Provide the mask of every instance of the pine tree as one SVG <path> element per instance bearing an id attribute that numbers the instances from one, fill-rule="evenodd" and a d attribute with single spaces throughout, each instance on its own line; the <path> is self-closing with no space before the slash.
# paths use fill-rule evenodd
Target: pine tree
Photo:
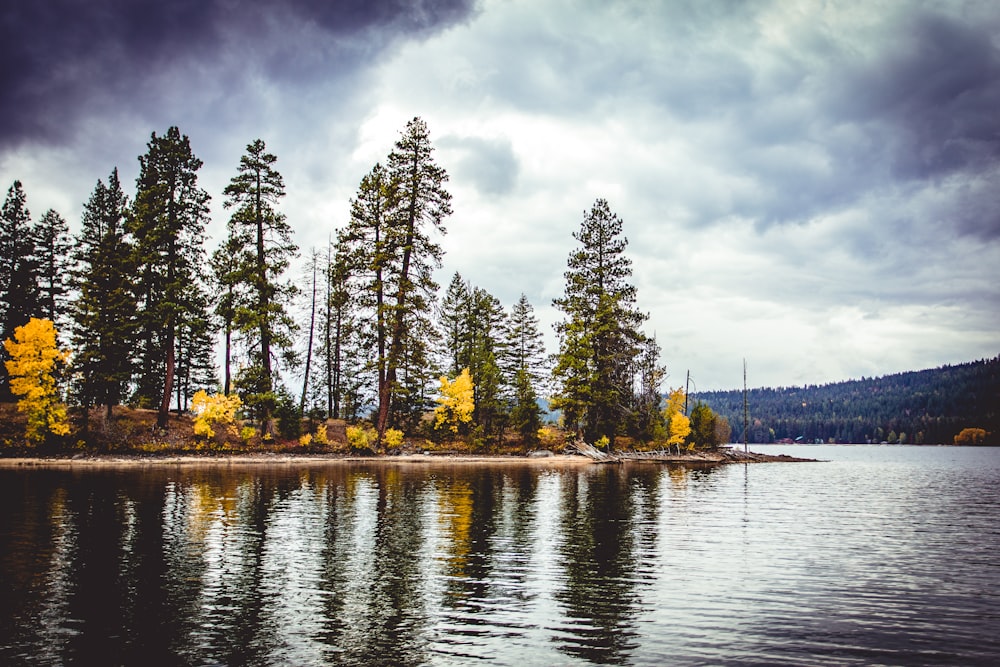
<path id="1" fill-rule="evenodd" d="M 580 230 L 572 235 L 582 245 L 568 257 L 564 296 L 553 301 L 554 305 L 565 314 L 565 319 L 555 326 L 561 342 L 553 374 L 560 385 L 552 405 L 563 410 L 567 424 L 581 430 L 584 438 L 592 443 L 605 436 L 613 445 L 618 426 L 626 415 L 626 407 L 631 395 L 631 364 L 644 337 L 637 329 L 647 317 L 635 308 L 636 290 L 630 282 L 631 262 L 624 254 L 628 241 L 621 236 L 622 222 L 610 209 L 606 200 L 598 199 L 584 218 Z"/>
<path id="2" fill-rule="evenodd" d="M 86 416 L 91 405 L 106 405 L 106 422 L 110 421 L 113 407 L 123 399 L 133 371 L 137 300 L 132 286 L 134 251 L 126 233 L 127 199 L 123 193 L 116 168 L 109 176 L 107 186 L 100 179 L 84 208 L 81 233 L 77 238 L 73 258 L 75 267 L 72 278 L 77 295 L 70 308 L 74 324 L 72 338 L 74 353 L 72 362 L 76 383 L 75 392 Z"/>
<path id="3" fill-rule="evenodd" d="M 437 288 L 431 272 L 440 265 L 442 248 L 431 240 L 431 232 L 443 233 L 443 219 L 451 213 L 450 194 L 443 188 L 448 174 L 432 160 L 432 150 L 426 124 L 416 117 L 408 125 L 388 159 L 388 169 L 378 164 L 362 179 L 357 195 L 352 201 L 351 221 L 342 234 L 342 243 L 348 263 L 353 294 L 358 308 L 362 344 L 375 387 L 376 419 L 379 443 L 388 426 L 401 420 L 413 420 L 426 408 L 430 381 L 429 350 L 434 331 L 430 316 Z"/>
<path id="4" fill-rule="evenodd" d="M 12 338 L 17 327 L 27 324 L 31 317 L 41 314 L 38 286 L 38 266 L 35 252 L 34 235 L 30 226 L 30 214 L 26 204 L 26 196 L 20 181 L 14 181 L 7 194 L 0 216 L 0 341 Z M 0 400 L 10 400 L 11 396 L 8 377 L 4 364 L 0 362 Z M 7 358 L 4 350 L 0 349 L 0 361 Z"/>
<path id="5" fill-rule="evenodd" d="M 338 239 L 338 262 L 343 262 L 331 276 L 345 277 L 358 318 L 359 344 L 367 372 L 373 375 L 374 393 L 376 401 L 382 387 L 386 386 L 388 341 L 391 310 L 389 298 L 393 277 L 398 275 L 398 247 L 393 227 L 397 201 L 397 191 L 382 164 L 377 164 L 361 180 L 356 197 L 351 200 L 351 217 L 348 225 Z"/>
<path id="6" fill-rule="evenodd" d="M 329 247 L 324 275 L 325 285 L 324 307 L 321 317 L 322 340 L 321 348 L 323 391 L 326 401 L 326 413 L 329 418 L 340 418 L 355 417 L 361 403 L 361 385 L 362 373 L 357 360 L 361 357 L 357 348 L 356 315 L 354 311 L 354 301 L 350 289 L 350 268 L 343 242 L 339 239 L 334 249 L 333 243 Z"/>
<path id="7" fill-rule="evenodd" d="M 429 133 L 426 123 L 418 117 L 409 122 L 388 159 L 389 180 L 397 187 L 398 210 L 393 230 L 395 239 L 390 245 L 399 252 L 398 274 L 393 282 L 395 290 L 384 381 L 379 388 L 377 429 L 380 439 L 389 426 L 393 395 L 398 379 L 398 372 L 408 357 L 407 376 L 414 384 L 422 382 L 416 351 L 427 340 L 412 336 L 417 332 L 427 333 L 432 330 L 427 319 L 438 287 L 432 276 L 432 271 L 441 265 L 442 249 L 430 236 L 433 231 L 444 233 L 443 221 L 451 212 L 451 194 L 443 187 L 448 179 L 447 172 L 433 161 Z"/>
<path id="8" fill-rule="evenodd" d="M 666 368 L 660 365 L 660 348 L 654 336 L 642 341 L 640 354 L 637 360 L 638 382 L 633 404 L 632 427 L 632 435 L 639 440 L 649 442 L 663 437 L 664 429 L 663 421 L 661 385 L 666 375 Z"/>
<path id="9" fill-rule="evenodd" d="M 506 356 L 506 316 L 499 300 L 482 288 L 473 287 L 467 302 L 467 317 L 464 326 L 467 336 L 467 345 L 460 357 L 462 362 L 469 370 L 475 384 L 475 401 L 474 422 L 482 428 L 485 436 L 500 438 L 506 421 L 512 377 L 504 377 L 501 368 L 502 361 Z"/>
<path id="10" fill-rule="evenodd" d="M 152 133 L 147 153 L 139 158 L 140 164 L 134 213 L 130 221 L 130 231 L 134 237 L 140 296 L 140 318 L 143 335 L 140 341 L 140 376 L 136 394 L 141 404 L 158 405 L 157 427 L 166 428 L 175 375 L 177 331 L 183 316 L 199 307 L 191 286 L 200 279 L 199 269 L 204 263 L 203 236 L 208 214 L 209 195 L 197 185 L 197 173 L 203 163 L 192 153 L 189 139 L 174 126 L 163 137 Z"/>
<path id="11" fill-rule="evenodd" d="M 518 301 L 512 309 L 509 321 L 508 346 L 508 375 L 513 374 L 513 407 L 511 413 L 512 426 L 516 429 L 526 443 L 533 444 L 539 439 L 537 433 L 541 425 L 541 409 L 538 403 L 539 396 L 544 387 L 545 379 L 545 350 L 537 319 L 526 295 L 522 293 Z"/>
<path id="12" fill-rule="evenodd" d="M 177 359 L 175 367 L 175 396 L 178 411 L 187 411 L 189 402 L 197 391 L 217 391 L 218 382 L 215 363 L 213 338 L 215 331 L 215 323 L 211 315 L 211 299 L 199 280 L 190 287 L 189 300 L 191 307 L 179 317 L 177 329 Z"/>
<path id="13" fill-rule="evenodd" d="M 271 415 L 277 400 L 274 363 L 277 352 L 286 365 L 295 365 L 294 334 L 297 327 L 288 310 L 298 290 L 289 280 L 282 281 L 282 275 L 299 250 L 292 240 L 292 231 L 285 218 L 276 208 L 285 192 L 282 176 L 274 167 L 277 157 L 267 152 L 263 141 L 258 139 L 248 144 L 236 174 L 225 189 L 225 207 L 236 209 L 230 220 L 231 236 L 244 244 L 245 252 L 237 254 L 246 262 L 236 270 L 240 280 L 246 287 L 246 300 L 236 304 L 234 323 L 244 340 L 251 366 L 243 377 L 244 402 L 255 409 L 262 426 L 262 432 L 269 432 Z"/>
<path id="14" fill-rule="evenodd" d="M 42 217 L 35 229 L 36 256 L 38 265 L 38 283 L 40 311 L 43 317 L 52 321 L 59 332 L 65 328 L 68 311 L 68 278 L 70 271 L 71 245 L 67 222 L 54 209 L 49 209 Z"/>
<path id="15" fill-rule="evenodd" d="M 238 238 L 233 235 L 230 228 L 230 233 L 220 246 L 213 252 L 210 263 L 212 284 L 217 290 L 214 313 L 222 326 L 224 338 L 223 383 L 223 393 L 227 396 L 231 393 L 232 385 L 231 369 L 233 357 L 232 340 L 237 302 L 243 298 L 239 270 L 247 261 L 240 256 L 246 254 Z"/>
<path id="16" fill-rule="evenodd" d="M 457 271 L 453 276 L 438 309 L 437 324 L 442 336 L 442 340 L 444 347 L 444 366 L 450 376 L 457 377 L 464 366 L 462 362 L 469 339 L 467 330 L 470 295 L 471 288 Z"/>

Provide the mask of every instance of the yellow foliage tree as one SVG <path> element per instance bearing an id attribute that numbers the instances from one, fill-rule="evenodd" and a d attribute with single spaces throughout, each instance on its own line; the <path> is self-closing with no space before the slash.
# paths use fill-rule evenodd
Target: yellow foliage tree
<path id="1" fill-rule="evenodd" d="M 467 367 L 452 382 L 445 376 L 440 376 L 440 395 L 434 399 L 439 404 L 435 409 L 435 429 L 446 427 L 454 433 L 458 433 L 460 425 L 471 422 L 475 406 L 474 397 L 474 385 Z"/>
<path id="2" fill-rule="evenodd" d="M 193 426 L 195 435 L 203 438 L 210 439 L 216 435 L 212 425 L 226 426 L 231 434 L 236 435 L 235 420 L 236 413 L 242 405 L 241 399 L 236 394 L 228 396 L 222 394 L 210 395 L 203 390 L 199 390 L 192 398 L 192 410 L 196 415 Z"/>
<path id="3" fill-rule="evenodd" d="M 71 352 L 57 350 L 56 331 L 51 320 L 31 318 L 28 323 L 15 329 L 14 339 L 3 341 L 10 358 L 5 364 L 10 380 L 10 387 L 13 394 L 19 397 L 18 410 L 27 414 L 26 439 L 30 445 L 40 444 L 50 434 L 61 436 L 70 433 L 65 405 L 60 402 L 53 373 L 57 365 L 67 362 Z"/>
<path id="4" fill-rule="evenodd" d="M 980 428 L 963 428 L 953 439 L 955 445 L 982 445 L 985 441 L 988 435 L 987 430 Z"/>
<path id="5" fill-rule="evenodd" d="M 666 408 L 664 410 L 664 417 L 667 434 L 666 444 L 670 446 L 681 445 L 690 433 L 691 429 L 689 418 L 682 412 L 685 400 L 685 393 L 683 388 L 677 388 L 668 395 Z"/>

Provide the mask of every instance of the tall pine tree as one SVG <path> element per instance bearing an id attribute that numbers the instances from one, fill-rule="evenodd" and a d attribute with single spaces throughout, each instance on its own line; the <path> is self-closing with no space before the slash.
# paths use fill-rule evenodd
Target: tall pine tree
<path id="1" fill-rule="evenodd" d="M 566 318 L 556 325 L 560 346 L 553 375 L 559 386 L 552 405 L 563 411 L 567 426 L 575 428 L 591 443 L 605 436 L 613 443 L 619 427 L 627 416 L 627 406 L 632 394 L 632 363 L 644 338 L 638 328 L 647 317 L 635 308 L 636 290 L 631 283 L 631 261 L 623 254 L 628 242 L 622 235 L 622 222 L 611 210 L 606 200 L 598 199 L 589 212 L 585 213 L 581 228 L 572 235 L 581 245 L 568 257 L 564 296 L 552 302 Z"/>
<path id="2" fill-rule="evenodd" d="M 20 181 L 14 181 L 8 192 L 0 214 L 0 341 L 12 339 L 16 328 L 27 324 L 31 317 L 42 315 L 38 287 L 38 265 L 35 252 L 35 236 L 32 232 L 29 211 L 26 204 L 26 196 Z M 8 374 L 3 363 L 8 357 L 5 349 L 0 344 L 0 400 L 8 401 L 12 399 L 10 391 Z"/>
<path id="3" fill-rule="evenodd" d="M 140 402 L 158 407 L 157 426 L 166 429 L 175 376 L 177 333 L 183 319 L 203 307 L 192 286 L 201 279 L 200 270 L 204 263 L 204 229 L 207 221 L 209 195 L 197 185 L 197 174 L 203 163 L 192 152 L 189 139 L 174 125 L 162 137 L 152 133 L 146 154 L 140 157 L 140 173 L 137 179 L 137 193 L 129 228 L 134 238 L 140 302 L 140 316 L 143 335 L 140 341 L 140 379 L 136 394 Z"/>
<path id="4" fill-rule="evenodd" d="M 68 305 L 68 280 L 70 271 L 71 245 L 67 222 L 54 209 L 48 209 L 35 228 L 36 257 L 38 268 L 38 281 L 39 303 L 41 316 L 53 322 L 58 333 L 64 331 L 67 323 Z"/>
<path id="5" fill-rule="evenodd" d="M 441 264 L 442 249 L 431 237 L 432 232 L 444 233 L 443 221 L 451 212 L 451 195 L 444 187 L 448 179 L 446 171 L 434 162 L 428 127 L 422 119 L 414 118 L 409 123 L 388 159 L 390 181 L 397 189 L 396 200 L 398 208 L 393 227 L 395 242 L 390 245 L 398 252 L 398 273 L 395 278 L 385 377 L 379 388 L 378 416 L 376 425 L 380 440 L 390 423 L 393 393 L 397 388 L 399 369 L 405 367 L 411 384 L 422 383 L 421 372 L 429 377 L 429 368 L 420 369 L 422 348 L 426 348 L 426 334 L 433 330 L 429 318 L 437 287 L 431 272 Z"/>
<path id="6" fill-rule="evenodd" d="M 75 268 L 72 275 L 77 296 L 72 305 L 74 355 L 72 359 L 76 398 L 84 408 L 86 421 L 90 406 L 106 405 L 106 423 L 110 421 L 113 407 L 123 399 L 133 372 L 137 301 L 132 282 L 134 271 L 131 264 L 135 256 L 126 232 L 128 205 L 116 169 L 109 176 L 107 186 L 100 179 L 84 207 L 81 233 L 76 239 L 74 256 Z"/>
<path id="7" fill-rule="evenodd" d="M 236 275 L 245 287 L 245 300 L 235 302 L 234 323 L 244 342 L 250 363 L 241 381 L 247 404 L 256 410 L 264 433 L 270 428 L 270 418 L 277 401 L 275 381 L 277 354 L 289 365 L 295 364 L 293 332 L 298 328 L 288 311 L 292 301 L 298 291 L 291 281 L 281 278 L 293 257 L 297 256 L 298 249 L 292 240 L 292 231 L 285 218 L 276 208 L 285 193 L 282 175 L 274 168 L 277 157 L 266 151 L 265 143 L 259 139 L 248 144 L 235 175 L 225 189 L 225 207 L 236 209 L 230 220 L 230 238 L 237 240 L 244 247 L 235 255 L 243 260 L 243 265 L 236 268 Z"/>

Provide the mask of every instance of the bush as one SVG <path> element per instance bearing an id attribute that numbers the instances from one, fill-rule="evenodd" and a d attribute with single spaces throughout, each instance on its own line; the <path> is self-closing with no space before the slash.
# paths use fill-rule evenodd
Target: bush
<path id="1" fill-rule="evenodd" d="M 403 432 L 396 429 L 386 429 L 384 436 L 384 442 L 386 447 L 395 448 L 401 446 L 403 439 Z"/>
<path id="2" fill-rule="evenodd" d="M 347 437 L 350 448 L 357 451 L 371 449 L 371 445 L 374 441 L 377 435 L 373 429 L 356 426 L 348 426 L 346 430 Z"/>
<path id="3" fill-rule="evenodd" d="M 203 390 L 199 390 L 192 399 L 192 410 L 196 415 L 193 426 L 195 435 L 204 439 L 211 439 L 216 435 L 212 425 L 225 427 L 231 434 L 236 435 L 235 420 L 235 415 L 242 405 L 241 399 L 236 395 L 210 395 Z"/>
<path id="4" fill-rule="evenodd" d="M 325 445 L 329 444 L 326 424 L 321 424 L 316 427 L 315 433 L 312 439 L 315 444 L 320 445 Z"/>

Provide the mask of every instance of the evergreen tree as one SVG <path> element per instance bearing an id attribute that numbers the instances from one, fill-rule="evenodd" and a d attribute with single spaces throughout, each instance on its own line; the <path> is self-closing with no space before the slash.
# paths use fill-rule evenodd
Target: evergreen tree
<path id="1" fill-rule="evenodd" d="M 68 297 L 71 256 L 71 245 L 67 222 L 54 209 L 49 209 L 42 217 L 35 229 L 36 258 L 38 265 L 38 284 L 40 312 L 43 317 L 53 322 L 58 332 L 65 328 L 68 311 Z"/>
<path id="2" fill-rule="evenodd" d="M 109 176 L 107 186 L 100 179 L 84 208 L 81 233 L 77 238 L 73 259 L 76 265 L 72 277 L 77 296 L 72 304 L 71 313 L 74 324 L 72 337 L 74 353 L 72 361 L 76 382 L 75 393 L 86 414 L 92 405 L 106 405 L 106 421 L 110 421 L 113 407 L 122 400 L 132 375 L 136 334 L 136 298 L 132 285 L 134 252 L 126 234 L 127 198 L 123 193 L 116 168 Z"/>
<path id="3" fill-rule="evenodd" d="M 408 125 L 388 159 L 388 169 L 378 164 L 362 179 L 356 198 L 352 200 L 351 221 L 341 236 L 359 314 L 359 325 L 368 366 L 374 377 L 377 427 L 379 444 L 388 426 L 401 420 L 415 420 L 427 406 L 430 380 L 429 345 L 434 330 L 429 318 L 437 288 L 431 270 L 440 266 L 441 248 L 429 236 L 434 230 L 443 234 L 443 219 L 451 213 L 450 194 L 443 188 L 448 174 L 432 160 L 432 149 L 426 124 L 416 117 Z"/>
<path id="4" fill-rule="evenodd" d="M 229 222 L 232 238 L 243 244 L 245 251 L 236 255 L 245 261 L 236 271 L 238 278 L 246 287 L 247 300 L 236 302 L 234 323 L 245 343 L 251 367 L 244 375 L 245 404 L 255 408 L 262 425 L 262 432 L 268 432 L 276 398 L 274 358 L 278 352 L 287 365 L 295 364 L 294 333 L 297 327 L 287 311 L 298 290 L 290 281 L 282 281 L 282 275 L 299 250 L 292 240 L 292 230 L 276 207 L 285 193 L 283 179 L 274 167 L 277 157 L 267 152 L 263 141 L 258 139 L 248 144 L 236 174 L 225 189 L 225 207 L 236 209 Z"/>
<path id="5" fill-rule="evenodd" d="M 457 377 L 463 368 L 462 362 L 469 339 L 467 330 L 470 293 L 470 287 L 457 271 L 452 278 L 438 309 L 437 325 L 442 335 L 442 340 L 444 347 L 444 366 L 451 377 Z"/>
<path id="6" fill-rule="evenodd" d="M 421 383 L 421 379 L 413 376 L 421 370 L 412 365 L 416 360 L 415 350 L 422 340 L 413 336 L 414 332 L 431 330 L 426 319 L 438 286 L 433 280 L 432 271 L 441 265 L 442 249 L 429 238 L 432 231 L 444 232 L 443 221 L 451 212 L 451 194 L 443 187 L 448 179 L 447 172 L 433 161 L 429 133 L 425 122 L 419 118 L 413 118 L 387 159 L 390 181 L 397 189 L 398 210 L 393 228 L 395 238 L 392 247 L 398 251 L 398 273 L 393 285 L 395 289 L 384 381 L 379 388 L 378 416 L 376 425 L 380 440 L 389 426 L 393 394 L 398 382 L 398 372 L 405 359 L 410 358 L 408 378 Z M 427 327 L 416 326 L 420 319 Z"/>
<path id="7" fill-rule="evenodd" d="M 11 339 L 14 335 L 16 328 L 27 324 L 31 317 L 41 315 L 38 285 L 38 267 L 35 252 L 34 235 L 30 226 L 30 214 L 26 204 L 26 196 L 20 181 L 14 181 L 7 194 L 0 216 L 0 341 Z M 3 363 L 0 363 L 0 400 L 9 401 L 11 397 L 8 375 Z M 0 362 L 8 358 L 0 345 Z"/>
<path id="8" fill-rule="evenodd" d="M 190 308 L 179 317 L 177 331 L 177 360 L 175 368 L 175 396 L 178 411 L 187 411 L 189 402 L 198 391 L 216 391 L 218 384 L 214 355 L 213 337 L 215 332 L 215 324 L 211 315 L 211 300 L 200 280 L 191 286 L 189 296 Z"/>
<path id="9" fill-rule="evenodd" d="M 523 292 L 514 306 L 509 319 L 508 350 L 508 374 L 513 373 L 513 386 L 514 392 L 511 416 L 512 425 L 527 444 L 535 444 L 538 439 L 538 431 L 541 426 L 541 409 L 537 403 L 545 381 L 545 353 L 543 341 L 533 309 Z"/>
<path id="10" fill-rule="evenodd" d="M 328 419 L 355 417 L 361 402 L 361 370 L 356 362 L 360 357 L 357 348 L 356 325 L 353 299 L 350 290 L 350 268 L 343 242 L 338 239 L 335 252 L 333 243 L 329 246 L 324 274 L 325 287 L 324 306 L 321 316 L 321 375 Z"/>
<path id="11" fill-rule="evenodd" d="M 563 410 L 567 425 L 579 429 L 586 440 L 594 443 L 605 435 L 613 445 L 618 426 L 626 415 L 626 407 L 631 395 L 631 364 L 644 337 L 637 329 L 647 317 L 635 308 L 636 290 L 630 282 L 631 262 L 624 254 L 628 241 L 621 236 L 622 222 L 610 209 L 606 200 L 598 199 L 573 237 L 582 245 L 568 257 L 564 297 L 553 300 L 553 304 L 565 314 L 565 319 L 555 326 L 561 341 L 553 374 L 560 385 L 552 405 Z"/>
<path id="12" fill-rule="evenodd" d="M 396 237 L 393 227 L 397 192 L 382 164 L 377 164 L 361 180 L 356 197 L 351 200 L 351 219 L 338 240 L 337 262 L 344 261 L 331 276 L 345 276 L 358 318 L 358 332 L 360 349 L 367 372 L 373 375 L 374 397 L 376 401 L 381 388 L 386 385 L 388 340 L 391 310 L 389 299 L 393 276 L 398 276 L 398 265 Z M 328 346 L 328 352 L 334 348 Z"/>
<path id="13" fill-rule="evenodd" d="M 501 437 L 506 420 L 509 392 L 508 387 L 513 384 L 513 377 L 505 377 L 501 370 L 501 364 L 506 355 L 506 316 L 499 300 L 482 288 L 473 287 L 467 302 L 467 317 L 464 327 L 467 334 L 467 343 L 460 357 L 463 367 L 469 368 L 475 387 L 474 391 L 475 409 L 472 420 L 481 427 L 486 437 Z"/>
<path id="14" fill-rule="evenodd" d="M 641 345 L 641 351 L 637 360 L 638 382 L 633 404 L 632 427 L 632 435 L 639 440 L 649 442 L 663 437 L 664 429 L 662 407 L 662 396 L 660 387 L 666 375 L 666 369 L 659 364 L 660 348 L 654 337 L 644 339 Z"/>
<path id="15" fill-rule="evenodd" d="M 141 404 L 158 405 L 157 426 L 166 428 L 175 375 L 177 333 L 183 316 L 199 308 L 197 293 L 191 288 L 199 279 L 198 270 L 203 264 L 203 236 L 208 214 L 209 195 L 197 185 L 197 173 L 203 163 L 192 153 L 188 136 L 182 136 L 177 127 L 171 127 L 163 137 L 152 133 L 146 154 L 140 157 L 140 173 L 137 179 L 137 192 L 130 227 L 135 243 L 141 326 L 140 355 L 141 363 L 137 397 Z"/>
<path id="16" fill-rule="evenodd" d="M 218 295 L 215 301 L 215 314 L 222 326 L 224 338 L 223 383 L 223 393 L 227 396 L 231 393 L 232 377 L 231 369 L 233 357 L 232 342 L 237 301 L 242 298 L 239 268 L 245 264 L 245 252 L 238 238 L 233 235 L 231 228 L 228 237 L 213 253 L 210 261 L 212 284 L 216 287 Z"/>

